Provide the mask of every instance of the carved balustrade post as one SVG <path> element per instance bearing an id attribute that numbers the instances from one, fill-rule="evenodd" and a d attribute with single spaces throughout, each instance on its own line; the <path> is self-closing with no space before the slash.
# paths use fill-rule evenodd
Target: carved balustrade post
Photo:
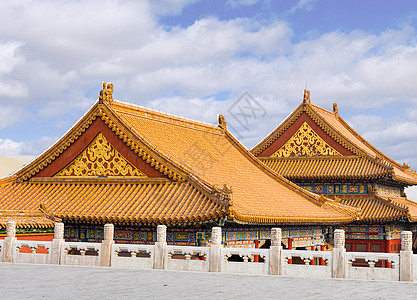
<path id="1" fill-rule="evenodd" d="M 209 255 L 209 271 L 212 272 L 221 272 L 222 258 L 221 259 L 222 239 L 222 232 L 221 227 L 213 227 L 212 230 L 211 241 L 211 245 Z"/>
<path id="2" fill-rule="evenodd" d="M 269 270 L 269 274 L 274 275 L 280 275 L 281 273 L 281 257 L 282 245 L 281 247 L 282 233 L 281 228 L 272 228 L 271 231 L 271 242 L 270 251 Z"/>
<path id="3" fill-rule="evenodd" d="M 345 257 L 346 253 L 345 244 L 345 231 L 341 229 L 336 229 L 334 232 L 334 246 L 332 256 L 333 254 L 332 263 L 332 277 L 335 278 L 345 278 Z"/>
<path id="4" fill-rule="evenodd" d="M 111 265 L 112 245 L 113 247 L 114 242 L 113 237 L 114 239 L 114 225 L 112 224 L 105 224 L 104 227 L 104 238 L 102 242 L 100 253 L 100 266 L 110 267 Z"/>
<path id="5" fill-rule="evenodd" d="M 212 230 L 211 240 L 210 257 L 210 271 L 213 272 L 221 272 L 221 266 L 222 260 L 221 256 L 222 240 L 222 231 L 221 227 L 213 227 Z"/>
<path id="6" fill-rule="evenodd" d="M 62 223 L 55 223 L 54 226 L 54 238 L 52 242 L 52 246 L 50 250 L 50 263 L 53 264 L 57 264 L 57 265 L 61 264 L 62 259 L 61 254 L 62 256 L 62 246 L 65 241 L 64 238 L 64 224 Z"/>
<path id="7" fill-rule="evenodd" d="M 166 235 L 167 227 L 164 225 L 158 225 L 157 228 L 157 241 L 155 242 L 154 255 L 154 264 L 153 268 L 156 269 L 166 269 L 167 262 L 168 258 L 167 248 Z"/>
<path id="8" fill-rule="evenodd" d="M 15 238 L 16 232 L 16 225 L 14 221 L 8 221 L 7 223 L 6 232 L 6 236 L 4 240 L 3 247 L 1 253 L 2 261 L 11 263 L 15 262 L 15 246 L 16 236 Z"/>
<path id="9" fill-rule="evenodd" d="M 400 281 L 413 281 L 413 262 L 412 239 L 412 232 L 410 231 L 405 231 L 401 232 L 401 240 L 400 263 Z"/>

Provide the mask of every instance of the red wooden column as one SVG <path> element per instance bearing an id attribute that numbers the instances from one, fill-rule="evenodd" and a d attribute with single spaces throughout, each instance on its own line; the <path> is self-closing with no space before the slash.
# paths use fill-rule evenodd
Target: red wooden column
<path id="1" fill-rule="evenodd" d="M 259 247 L 259 241 L 257 238 L 255 241 L 255 248 L 258 249 Z M 259 262 L 259 255 L 254 255 L 254 262 Z"/>
<path id="2" fill-rule="evenodd" d="M 322 258 L 319 259 L 319 264 L 321 265 L 325 265 L 324 259 Z M 324 251 L 324 245 L 320 245 L 320 251 Z"/>
<path id="3" fill-rule="evenodd" d="M 288 238 L 288 250 L 292 250 L 292 239 L 290 238 Z M 288 262 L 288 264 L 292 264 L 292 259 L 289 259 Z"/>
<path id="4" fill-rule="evenodd" d="M 392 240 L 387 240 L 384 242 L 386 242 L 385 244 L 386 248 L 385 246 L 385 251 L 386 253 L 390 253 L 392 252 L 391 250 Z M 389 262 L 387 262 L 386 265 L 387 268 L 392 268 L 392 264 Z"/>
<path id="5" fill-rule="evenodd" d="M 315 265 L 315 258 L 314 258 L 310 261 L 310 265 Z M 315 247 L 313 246 L 311 246 L 311 251 L 315 251 Z"/>

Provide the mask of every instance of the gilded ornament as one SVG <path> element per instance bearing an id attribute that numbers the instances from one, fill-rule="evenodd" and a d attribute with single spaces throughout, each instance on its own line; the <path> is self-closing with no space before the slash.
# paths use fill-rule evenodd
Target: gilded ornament
<path id="1" fill-rule="evenodd" d="M 271 157 L 289 157 L 312 156 L 342 156 L 339 152 L 329 145 L 305 122 L 304 122 L 297 131 L 281 148 L 271 155 Z"/>
<path id="2" fill-rule="evenodd" d="M 128 162 L 120 153 L 111 146 L 102 133 L 99 133 L 86 149 L 72 162 L 66 167 L 56 174 L 55 176 L 114 176 L 137 177 L 145 178 L 147 176 Z"/>

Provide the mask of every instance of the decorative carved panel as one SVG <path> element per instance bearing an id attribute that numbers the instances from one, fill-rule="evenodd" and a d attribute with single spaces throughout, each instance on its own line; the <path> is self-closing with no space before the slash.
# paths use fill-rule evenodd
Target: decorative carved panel
<path id="1" fill-rule="evenodd" d="M 270 156 L 273 157 L 288 157 L 311 156 L 342 156 L 339 152 L 326 143 L 305 121 L 292 137 L 279 149 Z"/>
<path id="2" fill-rule="evenodd" d="M 113 176 L 136 177 L 141 177 L 143 178 L 148 177 L 143 173 L 132 165 L 115 149 L 111 145 L 107 140 L 102 133 L 98 133 L 98 134 L 85 150 L 67 166 L 54 176 Z"/>

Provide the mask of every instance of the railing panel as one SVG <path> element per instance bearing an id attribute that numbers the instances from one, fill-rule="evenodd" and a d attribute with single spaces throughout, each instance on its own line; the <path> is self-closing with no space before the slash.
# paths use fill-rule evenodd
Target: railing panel
<path id="1" fill-rule="evenodd" d="M 221 270 L 225 273 L 232 273 L 255 274 L 261 274 L 265 275 L 269 274 L 269 249 L 243 248 L 222 248 L 221 254 L 223 258 Z M 233 257 L 240 258 L 244 261 L 241 262 L 237 261 L 229 261 Z M 261 262 L 254 262 L 256 256 L 258 256 Z"/>
<path id="2" fill-rule="evenodd" d="M 355 252 L 346 252 L 346 278 L 353 279 L 379 280 L 392 281 L 399 281 L 399 254 L 391 253 Z M 384 260 L 391 263 L 392 267 L 390 268 L 376 268 L 375 264 L 380 261 L 384 261 Z M 353 262 L 360 259 L 368 263 L 368 267 L 356 267 L 352 266 Z"/>
<path id="3" fill-rule="evenodd" d="M 167 264 L 167 269 L 170 270 L 194 271 L 205 272 L 209 272 L 209 252 L 210 248 L 208 247 L 181 246 L 168 245 L 167 248 L 168 257 Z"/>
<path id="4" fill-rule="evenodd" d="M 112 249 L 111 267 L 121 268 L 146 269 L 153 269 L 153 263 L 154 245 L 123 244 L 113 244 Z"/>
<path id="5" fill-rule="evenodd" d="M 71 242 L 64 242 L 62 248 L 62 260 L 61 264 L 65 265 L 88 266 L 100 266 L 100 257 L 101 243 L 93 243 Z"/>
<path id="6" fill-rule="evenodd" d="M 294 250 L 282 250 L 281 261 L 281 274 L 285 276 L 304 277 L 328 278 L 332 277 L 331 263 L 332 263 L 332 251 L 316 251 Z M 304 265 L 300 264 L 288 264 L 289 260 L 294 258 L 297 257 L 304 261 Z M 310 265 L 310 262 L 317 258 L 323 260 L 324 265 Z"/>
<path id="7" fill-rule="evenodd" d="M 46 264 L 50 263 L 50 250 L 52 246 L 52 242 L 38 241 L 32 241 L 16 240 L 14 244 L 15 248 L 15 263 L 42 264 Z M 28 247 L 32 253 L 21 253 L 20 250 L 25 247 Z M 44 248 L 49 253 L 36 253 L 40 248 Z"/>

